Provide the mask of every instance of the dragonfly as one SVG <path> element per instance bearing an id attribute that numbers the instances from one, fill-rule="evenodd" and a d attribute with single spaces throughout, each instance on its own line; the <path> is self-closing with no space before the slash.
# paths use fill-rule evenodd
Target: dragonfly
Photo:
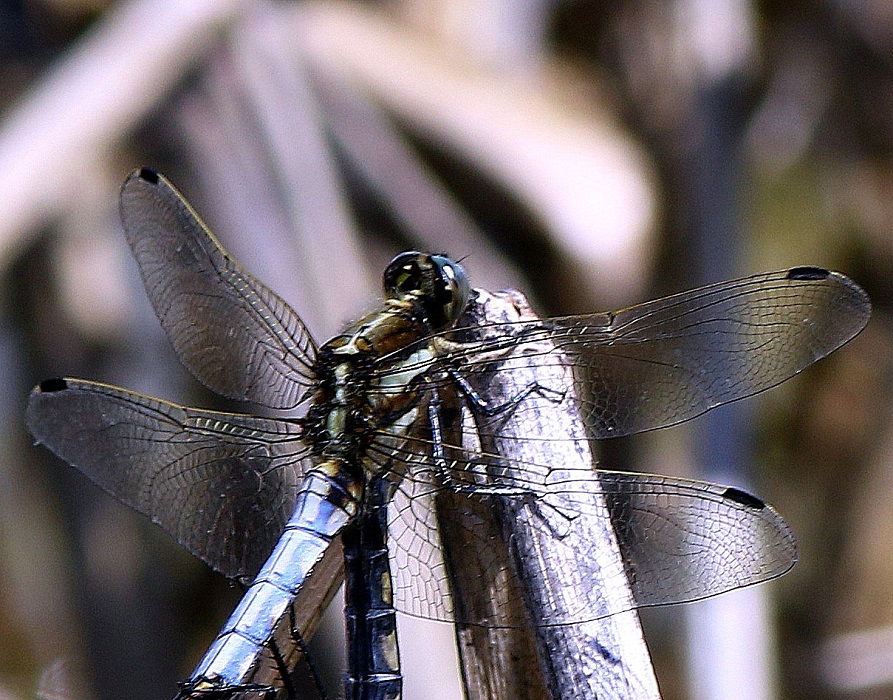
<path id="1" fill-rule="evenodd" d="M 441 542 L 427 514 L 438 495 L 453 496 L 457 527 L 485 556 L 494 539 L 475 530 L 482 514 L 502 503 L 527 512 L 531 526 L 558 538 L 544 513 L 559 508 L 569 529 L 588 507 L 560 465 L 515 461 L 511 478 L 501 476 L 505 461 L 494 447 L 507 416 L 523 417 L 531 401 L 557 407 L 572 401 L 591 440 L 621 436 L 676 424 L 776 385 L 852 339 L 868 322 L 871 307 L 866 293 L 845 275 L 816 267 L 798 267 L 716 284 L 609 313 L 464 324 L 463 315 L 477 297 L 462 266 L 446 256 L 404 251 L 384 270 L 384 302 L 330 340 L 318 346 L 296 312 L 232 258 L 170 181 L 147 167 L 131 173 L 121 189 L 122 225 L 157 316 L 183 364 L 206 386 L 222 396 L 291 414 L 273 417 L 186 407 L 106 384 L 74 378 L 47 379 L 31 390 L 26 419 L 34 438 L 123 502 L 151 518 L 185 548 L 227 577 L 248 586 L 244 596 L 180 692 L 180 698 L 273 697 L 287 684 L 287 641 L 301 638 L 295 602 L 339 541 L 343 547 L 348 647 L 347 698 L 399 698 L 402 691 L 395 612 L 485 628 L 573 625 L 640 606 L 691 601 L 779 576 L 794 564 L 797 548 L 789 528 L 772 508 L 740 489 L 655 475 L 598 470 L 598 491 L 607 498 L 623 561 L 635 575 L 635 601 L 541 612 L 539 618 L 454 604 L 448 567 L 436 557 Z M 541 365 L 569 366 L 570 387 L 528 381 L 498 402 L 486 398 L 479 381 L 496 367 L 514 373 L 533 358 Z M 549 503 L 556 491 L 572 497 L 559 507 Z M 689 546 L 693 528 L 702 547 Z M 484 564 L 479 575 L 499 577 Z M 461 411 L 477 419 L 456 422 Z M 684 521 L 688 532 L 671 526 Z"/>

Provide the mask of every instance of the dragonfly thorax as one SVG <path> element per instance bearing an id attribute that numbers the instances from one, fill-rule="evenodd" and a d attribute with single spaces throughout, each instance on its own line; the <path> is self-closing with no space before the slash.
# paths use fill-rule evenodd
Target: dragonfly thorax
<path id="1" fill-rule="evenodd" d="M 421 340 L 430 333 L 430 327 L 417 322 L 410 310 L 390 303 L 386 309 L 366 317 L 346 331 L 321 347 L 314 370 L 317 378 L 317 390 L 303 422 L 305 440 L 320 458 L 336 458 L 357 464 L 361 461 L 369 444 L 379 429 L 400 432 L 411 423 L 405 415 L 418 404 L 421 395 L 420 376 L 426 372 L 434 358 L 432 353 L 422 353 L 430 362 L 418 364 L 419 350 L 407 353 L 406 346 Z M 412 370 L 400 371 L 401 364 L 412 363 Z M 381 379 L 383 371 L 387 379 Z"/>
<path id="2" fill-rule="evenodd" d="M 304 440 L 312 446 L 318 456 L 358 463 L 378 430 L 384 429 L 397 434 L 405 434 L 414 422 L 426 375 L 436 359 L 436 352 L 422 341 L 433 333 L 452 324 L 467 304 L 470 290 L 464 270 L 448 258 L 411 252 L 398 255 L 385 270 L 384 283 L 387 298 L 382 308 L 360 319 L 320 348 L 314 368 L 317 389 L 311 407 L 303 420 Z"/>

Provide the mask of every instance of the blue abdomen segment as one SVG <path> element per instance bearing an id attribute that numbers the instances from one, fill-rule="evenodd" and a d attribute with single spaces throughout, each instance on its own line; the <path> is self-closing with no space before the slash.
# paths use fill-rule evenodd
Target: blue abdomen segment
<path id="1" fill-rule="evenodd" d="M 296 502 L 295 510 L 275 548 L 244 596 L 196 668 L 186 686 L 194 690 L 241 688 L 257 681 L 256 675 L 259 666 L 270 666 L 258 663 L 268 652 L 267 648 L 272 640 L 291 639 L 289 609 L 295 597 L 334 539 L 356 513 L 357 501 L 328 474 L 327 463 L 307 474 Z"/>

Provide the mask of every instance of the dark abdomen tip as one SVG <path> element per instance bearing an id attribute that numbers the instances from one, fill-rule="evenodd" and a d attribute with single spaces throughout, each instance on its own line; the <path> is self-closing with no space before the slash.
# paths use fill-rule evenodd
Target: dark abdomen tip
<path id="1" fill-rule="evenodd" d="M 813 266 L 802 266 L 790 269 L 787 274 L 787 279 L 802 280 L 819 280 L 827 278 L 831 273 L 826 269 Z"/>

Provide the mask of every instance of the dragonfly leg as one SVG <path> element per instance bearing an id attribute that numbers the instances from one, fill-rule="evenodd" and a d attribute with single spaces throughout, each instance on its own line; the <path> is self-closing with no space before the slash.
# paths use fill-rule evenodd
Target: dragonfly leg
<path id="1" fill-rule="evenodd" d="M 328 700 L 328 694 L 325 689 L 318 667 L 300 630 L 297 621 L 294 606 L 289 606 L 289 630 L 291 639 L 300 651 L 307 664 L 313 684 L 321 700 Z M 296 669 L 290 671 L 286 665 L 283 657 L 279 652 L 274 642 L 271 646 L 271 651 L 274 655 L 279 673 L 283 680 L 283 685 L 287 693 L 287 700 L 300 700 L 292 678 L 296 674 Z"/>
<path id="2" fill-rule="evenodd" d="M 239 694 L 245 694 L 251 696 L 256 694 L 262 700 L 274 700 L 277 690 L 268 685 L 254 683 L 222 686 L 216 686 L 204 681 L 198 684 L 190 681 L 180 683 L 180 690 L 174 700 L 229 700 Z"/>
<path id="3" fill-rule="evenodd" d="M 567 394 L 567 390 L 558 390 L 533 382 L 501 404 L 493 405 L 481 396 L 458 371 L 448 368 L 446 371 L 460 389 L 463 395 L 473 409 L 487 417 L 492 417 L 513 409 L 532 394 L 537 394 L 553 403 L 558 404 L 564 400 Z"/>
<path id="4" fill-rule="evenodd" d="M 528 505 L 538 519 L 556 540 L 563 540 L 570 531 L 571 523 L 580 515 L 567 509 L 548 502 L 547 498 L 533 499 Z"/>
<path id="5" fill-rule="evenodd" d="M 297 697 L 292 679 L 292 672 L 287 666 L 283 655 L 280 651 L 276 641 L 272 640 L 269 646 L 270 653 L 275 663 L 277 671 L 282 682 L 283 688 L 285 691 L 287 700 L 296 700 Z"/>
<path id="6" fill-rule="evenodd" d="M 451 462 L 446 456 L 444 448 L 443 428 L 440 415 L 441 411 L 442 401 L 436 388 L 432 388 L 430 400 L 427 407 L 431 434 L 433 463 L 435 471 L 443 485 L 457 493 L 465 493 L 477 495 L 506 496 L 534 499 L 534 494 L 530 490 L 517 487 L 475 483 L 464 483 L 454 477 Z"/>

